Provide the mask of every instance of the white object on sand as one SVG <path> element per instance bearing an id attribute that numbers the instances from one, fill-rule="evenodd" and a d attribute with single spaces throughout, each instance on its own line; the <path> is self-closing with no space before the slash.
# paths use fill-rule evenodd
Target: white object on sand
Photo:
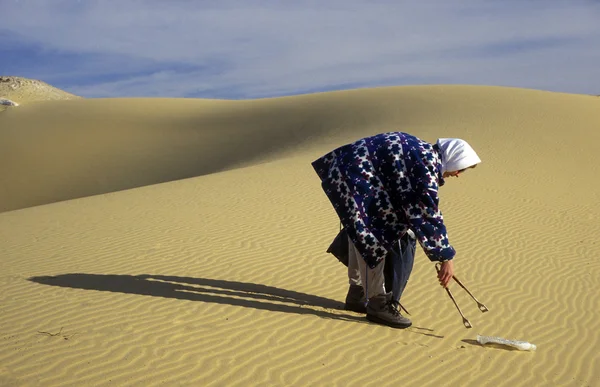
<path id="1" fill-rule="evenodd" d="M 477 335 L 477 342 L 483 345 L 489 343 L 499 344 L 504 345 L 510 346 L 523 351 L 534 351 L 537 349 L 537 345 L 524 341 L 510 340 L 499 337 L 485 336 Z"/>

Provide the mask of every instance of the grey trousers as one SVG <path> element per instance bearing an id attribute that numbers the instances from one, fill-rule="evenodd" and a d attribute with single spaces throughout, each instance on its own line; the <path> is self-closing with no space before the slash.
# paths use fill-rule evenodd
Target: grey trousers
<path id="1" fill-rule="evenodd" d="M 368 299 L 377 295 L 384 294 L 388 291 L 392 291 L 392 299 L 398 303 L 412 271 L 416 246 L 415 235 L 410 229 L 399 243 L 399 254 L 388 254 L 373 270 L 368 266 L 350 239 L 348 239 L 349 246 L 348 257 L 348 276 L 350 285 L 357 285 L 362 286 Z M 386 265 L 385 259 L 393 259 L 393 288 L 386 291 L 384 269 Z"/>
<path id="2" fill-rule="evenodd" d="M 348 275 L 350 285 L 361 285 L 363 288 L 368 299 L 378 295 L 386 293 L 385 287 L 384 266 L 384 261 L 380 262 L 373 270 L 368 266 L 352 242 L 348 237 L 349 248 L 348 257 Z"/>

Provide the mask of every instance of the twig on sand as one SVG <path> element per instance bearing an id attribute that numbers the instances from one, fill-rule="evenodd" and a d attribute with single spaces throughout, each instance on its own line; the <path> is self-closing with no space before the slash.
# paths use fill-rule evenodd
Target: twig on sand
<path id="1" fill-rule="evenodd" d="M 62 332 L 64 327 L 60 327 L 62 328 L 57 333 L 53 333 L 42 331 L 36 331 L 40 334 L 44 334 L 47 335 L 51 337 L 61 336 L 64 340 L 68 340 L 71 337 L 75 335 L 63 335 Z"/>
<path id="2" fill-rule="evenodd" d="M 45 334 L 51 336 L 57 336 L 61 334 L 63 329 L 63 327 L 61 327 L 60 331 L 57 333 L 53 333 L 55 334 L 48 332 L 40 331 L 36 331 L 41 334 Z"/>

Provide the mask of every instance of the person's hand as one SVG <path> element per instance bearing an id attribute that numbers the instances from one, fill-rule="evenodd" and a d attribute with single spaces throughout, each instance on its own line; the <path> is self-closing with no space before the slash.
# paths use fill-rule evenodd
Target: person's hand
<path id="1" fill-rule="evenodd" d="M 442 287 L 446 288 L 448 284 L 452 278 L 454 274 L 454 267 L 453 260 L 449 260 L 449 261 L 442 262 L 441 265 L 440 269 L 438 273 L 438 279 Z"/>

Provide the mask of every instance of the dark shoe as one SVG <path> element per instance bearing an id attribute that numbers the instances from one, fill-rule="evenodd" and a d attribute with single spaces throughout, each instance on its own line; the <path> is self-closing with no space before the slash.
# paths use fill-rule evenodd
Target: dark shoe
<path id="1" fill-rule="evenodd" d="M 391 299 L 391 294 L 381 294 L 370 299 L 367 305 L 366 317 L 369 321 L 395 328 L 406 328 L 412 325 L 412 322 L 407 318 L 401 315 Z"/>
<path id="2" fill-rule="evenodd" d="M 346 298 L 345 302 L 344 309 L 358 313 L 365 314 L 367 310 L 365 304 L 366 300 L 362 286 L 358 285 L 350 285 Z"/>

